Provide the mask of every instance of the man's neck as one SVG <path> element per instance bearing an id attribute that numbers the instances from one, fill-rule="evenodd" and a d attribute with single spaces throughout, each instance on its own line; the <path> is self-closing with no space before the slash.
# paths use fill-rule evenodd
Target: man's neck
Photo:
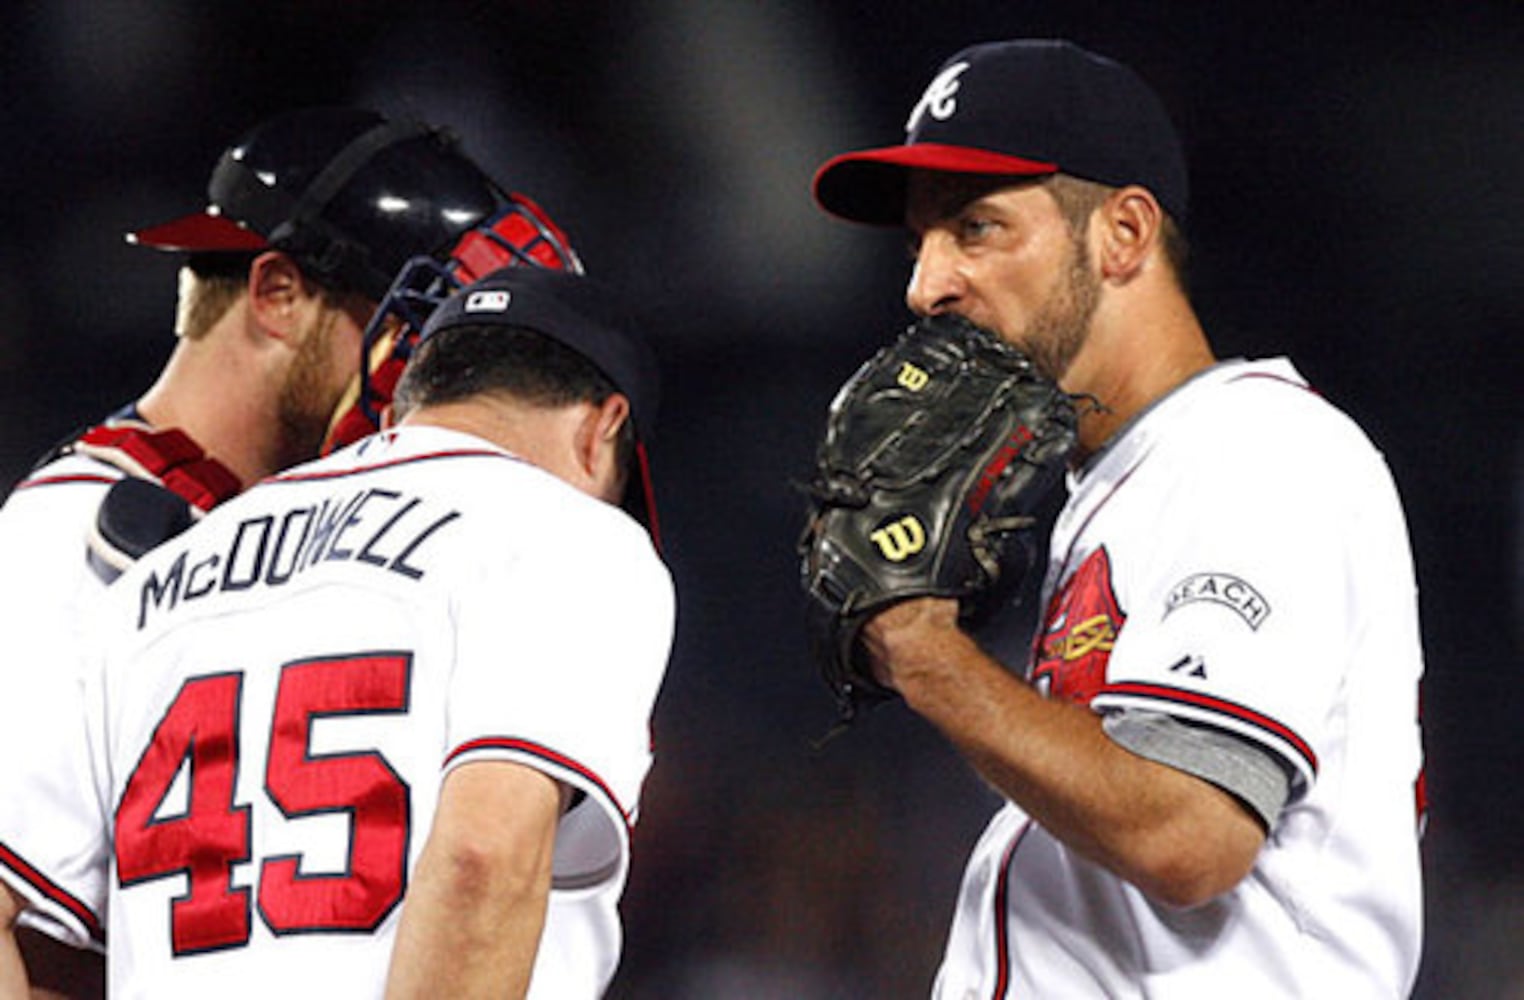
<path id="1" fill-rule="evenodd" d="M 1064 389 L 1080 397 L 1080 460 L 1097 451 L 1144 409 L 1217 361 L 1196 316 L 1182 297 L 1153 304 L 1154 308 L 1098 315 L 1087 343 L 1063 380 Z"/>
<path id="2" fill-rule="evenodd" d="M 159 429 L 178 428 L 192 438 L 207 454 L 224 464 L 247 485 L 278 471 L 282 462 L 278 455 L 278 407 L 254 359 L 238 356 L 232 335 L 214 339 L 215 329 L 202 342 L 180 341 L 157 380 L 137 402 L 137 409 L 147 422 Z"/>

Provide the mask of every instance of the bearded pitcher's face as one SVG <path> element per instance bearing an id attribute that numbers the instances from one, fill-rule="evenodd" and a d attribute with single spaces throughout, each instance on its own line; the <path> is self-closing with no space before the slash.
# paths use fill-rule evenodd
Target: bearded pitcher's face
<path id="1" fill-rule="evenodd" d="M 1084 236 L 1073 231 L 1052 195 L 1036 180 L 917 172 L 911 178 L 906 220 L 913 240 L 914 267 L 906 293 L 907 305 L 920 315 L 952 311 L 996 333 L 1029 355 L 1038 369 L 1059 381 L 1084 345 L 1100 295 L 1100 283 L 1092 268 Z"/>

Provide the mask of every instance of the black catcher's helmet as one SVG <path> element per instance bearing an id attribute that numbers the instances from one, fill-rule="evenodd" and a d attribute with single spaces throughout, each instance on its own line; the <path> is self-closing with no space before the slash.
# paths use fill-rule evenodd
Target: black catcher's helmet
<path id="1" fill-rule="evenodd" d="M 381 305 L 367 327 L 355 383 L 338 406 L 323 453 L 373 432 L 425 318 L 435 305 L 459 287 L 503 266 L 525 265 L 582 273 L 583 267 L 564 232 L 528 197 L 503 189 L 464 154 L 446 131 L 416 122 L 391 121 L 372 111 L 347 108 L 317 108 L 290 112 L 260 124 L 223 153 L 208 182 L 209 206 L 202 212 L 127 235 L 130 243 L 192 254 L 248 254 L 271 249 L 288 253 L 309 277 L 339 290 L 356 291 Z"/>
<path id="2" fill-rule="evenodd" d="M 380 301 L 405 263 L 418 256 L 444 256 L 464 233 L 495 218 L 522 200 L 502 189 L 460 150 L 447 132 L 418 122 L 391 121 L 372 111 L 348 108 L 315 108 L 286 113 L 261 123 L 223 153 L 208 184 L 209 204 L 205 211 L 128 235 L 129 241 L 161 249 L 194 253 L 284 251 L 317 281 Z M 581 269 L 563 234 L 541 217 L 533 227 L 544 245 L 519 248 L 534 261 L 555 268 Z"/>

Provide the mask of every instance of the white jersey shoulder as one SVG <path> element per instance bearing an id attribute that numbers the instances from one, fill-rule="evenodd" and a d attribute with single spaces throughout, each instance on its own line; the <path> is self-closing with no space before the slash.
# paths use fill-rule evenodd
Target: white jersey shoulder
<path id="1" fill-rule="evenodd" d="M 0 508 L 0 551 L 5 553 L 8 571 L 0 577 L 0 607 L 4 608 L 7 641 L 14 652 L 0 670 L 0 758 L 8 762 L 0 771 L 0 875 L 41 908 L 22 919 L 76 943 L 99 944 L 101 919 L 77 894 L 79 887 L 31 870 L 27 862 L 35 847 L 56 842 L 67 826 L 34 805 L 78 789 L 77 774 L 65 759 L 42 786 L 13 784 L 21 777 L 13 762 L 31 761 L 70 749 L 58 739 L 65 731 L 80 739 L 77 681 L 81 671 L 87 631 L 105 591 L 105 583 L 88 562 L 88 539 L 105 492 L 124 474 L 114 467 L 80 455 L 66 454 L 36 468 L 18 482 Z"/>

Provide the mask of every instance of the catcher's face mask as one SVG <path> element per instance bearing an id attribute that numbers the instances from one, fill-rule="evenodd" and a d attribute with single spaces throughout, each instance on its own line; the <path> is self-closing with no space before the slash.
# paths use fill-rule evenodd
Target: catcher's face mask
<path id="1" fill-rule="evenodd" d="M 458 290 L 502 267 L 523 266 L 582 273 L 583 267 L 564 232 L 530 198 L 514 192 L 500 212 L 464 233 L 444 261 L 427 256 L 415 256 L 402 267 L 364 330 L 359 372 L 337 406 L 321 451 L 325 455 L 378 431 L 398 380 L 419 339 L 419 331 L 438 305 Z"/>

